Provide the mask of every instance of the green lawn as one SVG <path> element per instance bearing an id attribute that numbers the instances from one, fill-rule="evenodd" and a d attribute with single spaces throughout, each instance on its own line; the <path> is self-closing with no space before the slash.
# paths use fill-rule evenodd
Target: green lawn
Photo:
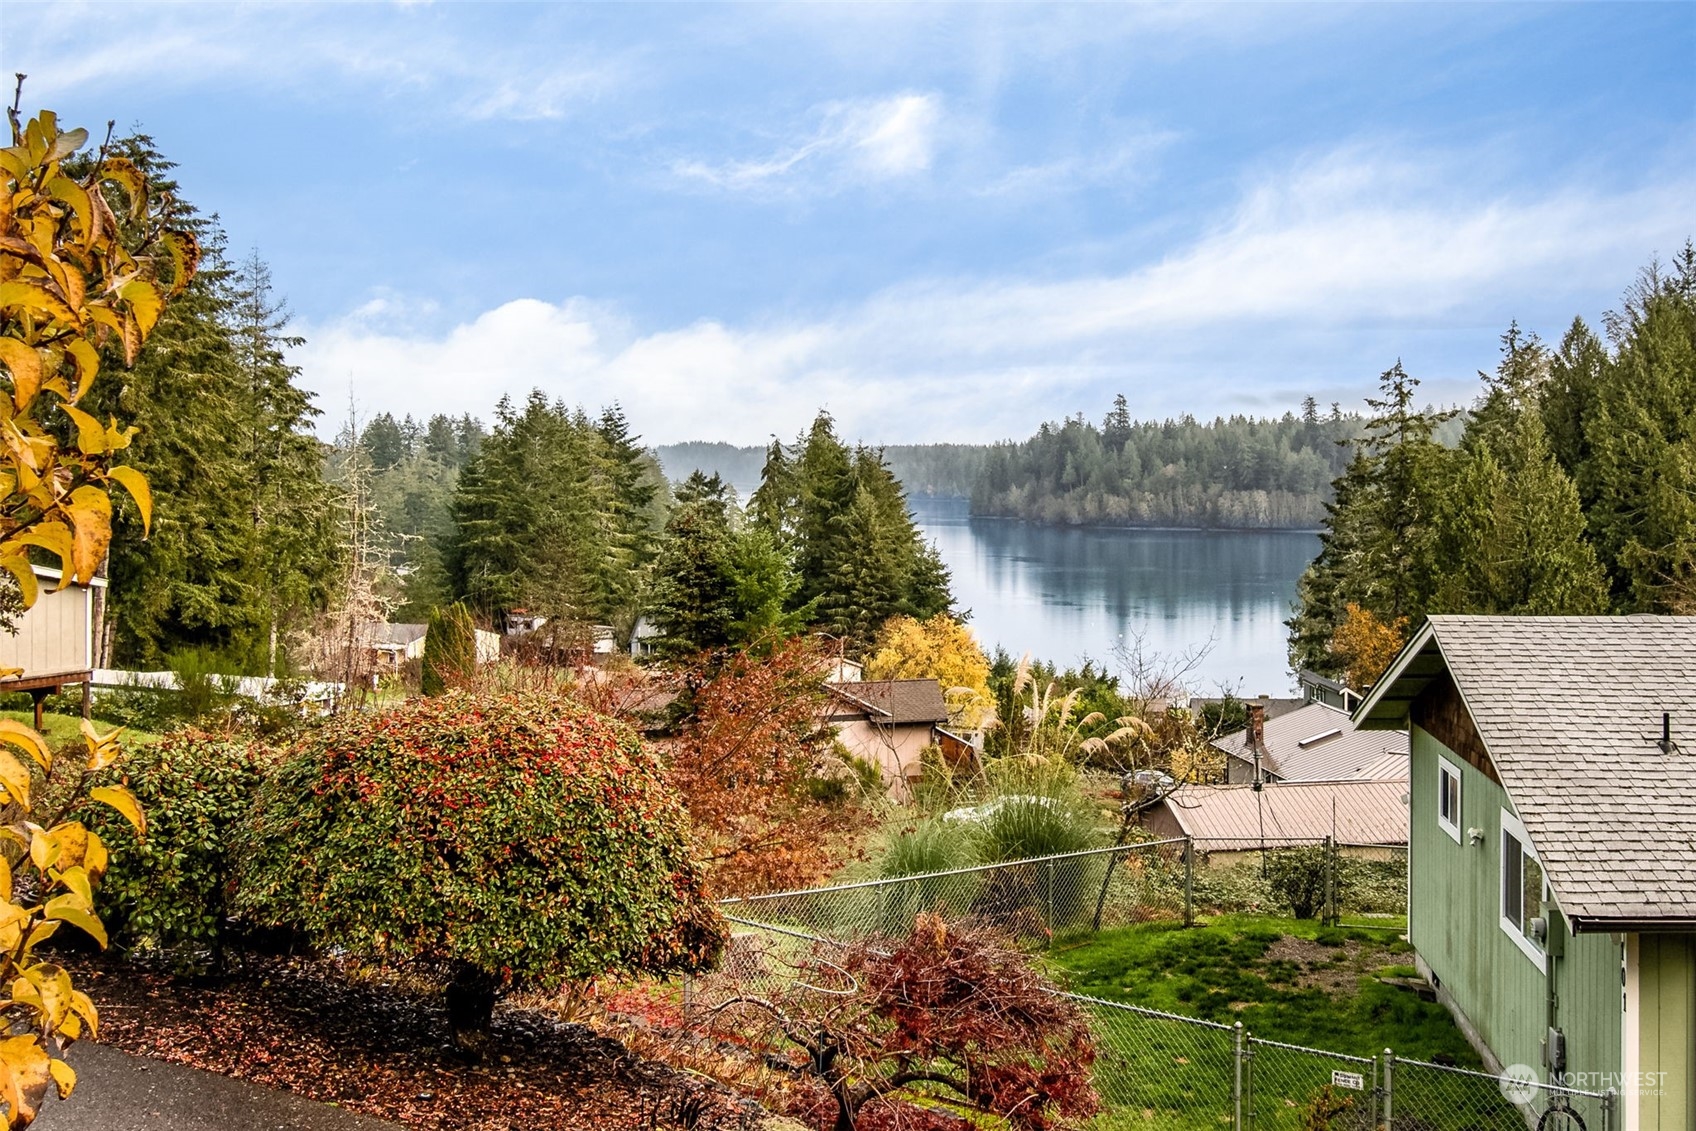
<path id="1" fill-rule="evenodd" d="M 51 749 L 58 750 L 68 745 L 81 743 L 80 716 L 46 712 L 43 717 L 43 731 Z M 144 744 L 158 741 L 160 736 L 153 733 L 126 728 L 122 736 L 122 741 L 128 744 Z M 14 720 L 33 727 L 33 712 L 28 710 L 0 710 L 0 717 Z M 115 724 L 96 718 L 93 722 L 102 733 L 109 731 Z"/>
<path id="2" fill-rule="evenodd" d="M 1413 977 L 1412 948 L 1393 931 L 1358 928 L 1323 928 L 1317 922 L 1252 916 L 1224 916 L 1187 930 L 1173 923 L 1155 923 L 1105 931 L 1084 941 L 1056 944 L 1049 957 L 1076 992 L 1227 1024 L 1238 1022 L 1258 1037 L 1366 1056 L 1391 1048 L 1399 1055 L 1427 1059 L 1439 1054 L 1474 1068 L 1478 1060 L 1444 1008 L 1402 987 L 1379 982 L 1379 977 Z"/>
<path id="3" fill-rule="evenodd" d="M 1068 987 L 1079 993 L 1232 1026 L 1238 1022 L 1255 1037 L 1369 1058 L 1389 1046 L 1403 1057 L 1451 1059 L 1460 1066 L 1477 1067 L 1479 1062 L 1443 1007 L 1379 978 L 1412 977 L 1411 948 L 1392 930 L 1320 927 L 1316 922 L 1255 916 L 1224 916 L 1187 930 L 1177 923 L 1154 923 L 1110 930 L 1082 940 L 1058 940 L 1046 959 Z M 1095 1079 L 1109 1110 L 1093 1125 L 1100 1131 L 1134 1128 L 1186 1131 L 1230 1125 L 1235 1033 L 1099 1007 L 1093 1011 L 1099 1050 Z M 1371 1066 L 1257 1044 L 1253 1066 L 1257 1130 L 1294 1131 L 1304 1123 L 1306 1105 L 1337 1069 L 1371 1077 Z M 1364 1094 L 1345 1093 L 1358 1104 L 1369 1102 Z"/>

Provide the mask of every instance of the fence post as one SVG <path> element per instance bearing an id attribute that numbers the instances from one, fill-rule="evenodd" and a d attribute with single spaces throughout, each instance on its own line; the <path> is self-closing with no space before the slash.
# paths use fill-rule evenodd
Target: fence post
<path id="1" fill-rule="evenodd" d="M 1193 837 L 1186 834 L 1184 841 L 1184 865 L 1185 869 L 1184 892 L 1184 924 L 1186 928 L 1194 926 L 1193 889 L 1194 867 L 1194 858 Z"/>
<path id="2" fill-rule="evenodd" d="M 1047 914 L 1048 939 L 1051 946 L 1056 927 L 1055 918 L 1055 866 L 1054 861 L 1051 856 L 1046 862 Z"/>
<path id="3" fill-rule="evenodd" d="M 1233 1131 L 1246 1131 L 1244 1124 L 1244 1030 L 1241 1021 L 1234 1024 L 1234 1040 L 1233 1059 L 1234 1067 L 1233 1090 Z"/>
<path id="4" fill-rule="evenodd" d="M 1324 839 L 1323 847 L 1324 873 L 1324 906 L 1322 918 L 1323 923 L 1328 926 L 1335 926 L 1339 918 L 1336 903 L 1336 870 L 1334 844 L 1331 836 L 1327 835 Z"/>
<path id="5" fill-rule="evenodd" d="M 1384 1116 L 1384 1128 L 1393 1130 L 1393 1077 L 1394 1055 L 1391 1049 L 1385 1048 L 1382 1055 L 1383 1059 L 1383 1076 L 1384 1098 L 1383 1108 Z"/>
<path id="6" fill-rule="evenodd" d="M 690 1022 L 694 995 L 693 976 L 689 974 L 684 974 L 682 982 L 682 1002 L 681 1009 L 683 1021 L 686 1027 Z"/>
<path id="7" fill-rule="evenodd" d="M 1611 1086 L 1601 1098 L 1602 1124 L 1603 1131 L 1614 1131 L 1617 1095 L 1616 1089 Z"/>

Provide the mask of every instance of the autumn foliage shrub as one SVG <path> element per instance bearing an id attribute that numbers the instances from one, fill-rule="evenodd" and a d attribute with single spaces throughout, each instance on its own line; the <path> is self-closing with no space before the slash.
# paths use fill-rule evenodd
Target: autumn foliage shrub
<path id="1" fill-rule="evenodd" d="M 805 1080 L 790 1107 L 816 1127 L 846 1131 L 875 1126 L 908 1126 L 909 1102 L 926 1098 L 999 1116 L 1004 1126 L 1021 1131 L 1044 1131 L 1096 1113 L 1100 1104 L 1090 1074 L 1097 1053 L 1086 1016 L 1075 1002 L 1061 996 L 1027 956 L 984 927 L 945 923 L 938 915 L 922 915 L 905 937 L 871 939 L 846 949 L 820 944 L 796 981 L 773 997 L 737 997 L 717 1006 L 718 1023 L 729 1030 L 739 1022 L 767 1026 L 763 1041 L 786 1051 L 769 1059 L 775 1065 L 785 1065 Z M 947 1125 L 946 1119 L 915 1124 L 927 1128 Z"/>
<path id="2" fill-rule="evenodd" d="M 475 971 L 497 988 L 518 983 L 548 986 L 610 973 L 661 973 L 709 966 L 723 945 L 722 922 L 703 894 L 703 874 L 691 857 L 683 808 L 666 788 L 659 762 L 630 730 L 557 696 L 537 693 L 484 696 L 453 689 L 438 697 L 415 699 L 384 713 L 358 713 L 335 719 L 304 738 L 266 783 L 247 827 L 238 906 L 257 923 L 298 928 L 313 944 L 376 960 L 436 964 L 460 976 Z"/>
<path id="3" fill-rule="evenodd" d="M 689 715 L 671 747 L 669 780 L 686 804 L 716 892 L 727 895 L 805 887 L 819 881 L 840 865 L 850 839 L 870 821 L 861 799 L 859 775 L 838 755 L 833 730 L 824 724 L 826 697 L 820 674 L 826 663 L 816 644 L 794 638 L 765 653 L 751 650 L 704 662 L 685 676 L 693 689 Z"/>
<path id="4" fill-rule="evenodd" d="M 121 766 L 130 788 L 148 816 L 147 836 L 139 839 L 129 824 L 101 807 L 90 805 L 83 819 L 111 849 L 112 862 L 97 894 L 99 908 L 113 938 L 138 948 L 173 951 L 182 965 L 191 966 L 220 951 L 233 883 L 233 842 L 274 756 L 262 744 L 190 730 L 171 734 L 157 744 L 135 746 Z"/>

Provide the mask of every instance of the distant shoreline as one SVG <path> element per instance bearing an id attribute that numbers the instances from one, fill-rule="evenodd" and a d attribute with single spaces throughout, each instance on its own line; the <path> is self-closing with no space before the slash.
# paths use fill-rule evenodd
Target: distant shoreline
<path id="1" fill-rule="evenodd" d="M 1009 515 L 988 515 L 974 514 L 969 511 L 969 498 L 961 495 L 910 491 L 909 498 L 920 497 L 928 499 L 957 501 L 968 504 L 967 517 L 976 521 L 1017 523 L 1057 530 L 1088 530 L 1256 534 L 1261 533 L 1322 534 L 1322 528 L 1271 526 L 1214 526 L 1151 524 L 1097 523 L 1084 522 L 1076 523 L 1048 522 L 1042 520 Z"/>

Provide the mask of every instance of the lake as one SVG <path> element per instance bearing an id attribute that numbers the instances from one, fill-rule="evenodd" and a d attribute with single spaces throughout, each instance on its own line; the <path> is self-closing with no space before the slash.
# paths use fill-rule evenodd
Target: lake
<path id="1" fill-rule="evenodd" d="M 1300 575 L 1319 549 L 1318 536 L 1307 532 L 1052 527 L 1002 519 L 971 518 L 966 500 L 915 495 L 909 503 L 926 538 L 934 541 L 952 573 L 954 595 L 987 651 L 1000 645 L 1016 656 L 1026 651 L 1066 668 L 1089 658 L 1111 664 L 1116 644 L 1141 632 L 1146 648 L 1167 656 L 1212 645 L 1192 680 L 1194 691 L 1214 695 L 1222 686 L 1244 695 L 1291 693 L 1294 681 L 1287 668 L 1284 626 Z"/>

